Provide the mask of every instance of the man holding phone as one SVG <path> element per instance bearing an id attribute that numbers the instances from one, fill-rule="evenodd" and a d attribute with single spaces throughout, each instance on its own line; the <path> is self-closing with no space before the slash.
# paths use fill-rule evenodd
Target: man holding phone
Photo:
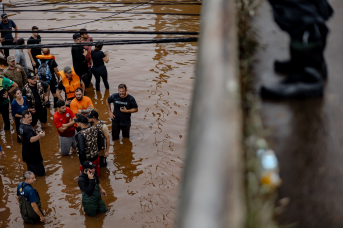
<path id="1" fill-rule="evenodd" d="M 138 106 L 135 100 L 135 98 L 127 93 L 127 88 L 125 84 L 120 84 L 118 87 L 118 92 L 111 95 L 106 101 L 107 109 L 108 109 L 109 117 L 112 121 L 112 139 L 114 140 L 119 139 L 120 130 L 122 133 L 123 137 L 130 137 L 131 117 L 131 113 L 138 112 Z M 114 109 L 112 113 L 111 106 L 113 102 Z"/>
<path id="2" fill-rule="evenodd" d="M 96 165 L 89 161 L 85 161 L 82 166 L 82 172 L 78 178 L 78 184 L 80 188 L 82 195 L 82 204 L 84 208 L 85 213 L 90 216 L 95 216 L 99 212 L 106 212 L 107 210 L 106 206 L 101 196 L 106 196 L 106 191 L 102 188 L 95 170 Z"/>
<path id="3" fill-rule="evenodd" d="M 41 153 L 39 139 L 45 136 L 45 132 L 43 130 L 37 135 L 35 131 L 31 125 L 32 119 L 32 114 L 27 110 L 22 111 L 22 123 L 20 124 L 19 131 L 22 142 L 22 154 L 23 160 L 27 165 L 27 170 L 32 172 L 38 176 L 45 176 L 45 169 L 42 162 L 43 160 Z"/>

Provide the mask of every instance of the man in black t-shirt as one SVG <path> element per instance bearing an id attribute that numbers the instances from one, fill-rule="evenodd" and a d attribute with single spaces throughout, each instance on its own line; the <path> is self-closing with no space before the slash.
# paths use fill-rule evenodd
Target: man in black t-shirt
<path id="1" fill-rule="evenodd" d="M 22 111 L 22 122 L 19 129 L 20 136 L 22 140 L 22 156 L 23 160 L 27 165 L 28 171 L 32 171 L 34 173 L 38 176 L 45 176 L 45 169 L 42 163 L 43 159 L 41 155 L 39 139 L 45 136 L 45 132 L 41 131 L 38 135 L 30 124 L 32 122 L 32 118 L 31 114 L 28 110 Z"/>
<path id="2" fill-rule="evenodd" d="M 33 73 L 29 73 L 28 78 L 28 82 L 24 87 L 22 91 L 22 95 L 27 97 L 30 104 L 30 107 L 35 109 L 32 116 L 32 121 L 31 125 L 34 126 L 37 124 L 38 120 L 40 120 L 43 129 L 44 128 L 46 127 L 47 119 L 47 113 L 46 106 L 45 106 L 49 99 L 50 86 L 46 83 L 41 81 L 37 81 L 37 77 Z"/>
<path id="3" fill-rule="evenodd" d="M 77 45 L 77 44 L 81 44 L 81 38 L 80 33 L 75 33 L 73 36 L 74 41 L 74 45 L 73 45 L 71 50 L 72 56 L 73 65 L 75 72 L 81 79 L 85 84 L 86 86 L 87 84 L 88 64 L 86 58 L 87 54 L 87 50 L 82 46 Z"/>
<path id="4" fill-rule="evenodd" d="M 125 84 L 120 84 L 118 87 L 118 92 L 120 93 L 115 93 L 110 96 L 106 101 L 107 108 L 109 113 L 109 116 L 112 121 L 112 139 L 114 140 L 119 139 L 120 130 L 122 130 L 123 137 L 130 137 L 131 117 L 131 113 L 138 112 L 138 107 L 136 102 L 133 96 L 127 94 L 127 88 Z M 111 103 L 115 106 L 112 114 L 111 107 Z"/>
<path id="5" fill-rule="evenodd" d="M 54 98 L 54 106 L 56 109 L 56 103 L 58 100 L 58 98 L 56 92 L 57 84 L 60 82 L 61 78 L 58 69 L 58 65 L 55 60 L 53 55 L 50 55 L 50 49 L 48 48 L 44 48 L 42 49 L 43 55 L 38 55 L 36 59 L 36 66 L 35 73 L 37 76 L 40 63 L 44 63 L 48 61 L 47 65 L 49 66 L 49 69 L 52 77 L 49 83 L 50 87 L 50 90 Z M 48 101 L 47 106 L 47 108 L 50 108 L 50 104 Z"/>
<path id="6" fill-rule="evenodd" d="M 34 70 L 36 69 L 36 60 L 37 60 L 36 56 L 41 54 L 41 48 L 33 48 L 31 49 L 27 49 L 28 53 L 30 59 Z M 27 44 L 27 45 L 34 44 L 41 44 L 41 36 L 34 32 L 35 31 L 39 30 L 37 26 L 33 26 L 32 29 L 33 32 L 31 37 L 28 39 Z"/>

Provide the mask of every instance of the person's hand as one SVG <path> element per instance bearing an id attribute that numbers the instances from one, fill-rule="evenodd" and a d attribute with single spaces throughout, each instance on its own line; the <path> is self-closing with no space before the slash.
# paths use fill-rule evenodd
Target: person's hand
<path id="1" fill-rule="evenodd" d="M 107 196 L 106 191 L 103 189 L 100 190 L 100 191 L 103 196 Z"/>
<path id="2" fill-rule="evenodd" d="M 126 113 L 127 111 L 126 107 L 124 106 L 125 107 L 120 107 L 120 111 Z"/>
<path id="3" fill-rule="evenodd" d="M 4 38 L 0 38 L 0 42 L 3 42 L 5 39 Z"/>
<path id="4" fill-rule="evenodd" d="M 32 65 L 35 66 L 36 66 L 36 62 L 34 61 L 32 61 Z"/>
<path id="5" fill-rule="evenodd" d="M 88 178 L 90 179 L 94 179 L 94 174 L 89 171 L 87 171 Z"/>
<path id="6" fill-rule="evenodd" d="M 34 109 L 29 109 L 29 111 L 33 114 L 37 113 L 36 112 L 36 110 Z"/>
<path id="7" fill-rule="evenodd" d="M 40 218 L 40 222 L 45 222 L 45 220 L 44 216 L 41 216 Z"/>
<path id="8" fill-rule="evenodd" d="M 66 102 L 66 105 L 70 105 L 71 101 L 72 100 L 66 100 L 65 104 Z"/>
<path id="9" fill-rule="evenodd" d="M 87 108 L 88 110 L 92 110 L 93 108 L 92 104 L 91 106 L 90 104 Z"/>
<path id="10" fill-rule="evenodd" d="M 13 43 L 16 43 L 18 39 L 19 38 L 14 38 Z"/>
<path id="11" fill-rule="evenodd" d="M 109 151 L 107 149 L 104 154 L 104 158 L 105 156 L 107 158 L 109 155 Z"/>
<path id="12" fill-rule="evenodd" d="M 6 90 L 4 94 L 3 93 L 3 98 L 7 98 L 8 96 L 8 92 Z"/>
<path id="13" fill-rule="evenodd" d="M 1 151 L 0 151 L 0 158 L 1 160 L 3 156 L 3 152 Z"/>
<path id="14" fill-rule="evenodd" d="M 48 102 L 49 101 L 49 97 L 47 96 L 45 96 L 45 102 Z"/>
<path id="15" fill-rule="evenodd" d="M 45 136 L 45 132 L 44 131 L 40 131 L 42 132 L 39 132 L 39 135 L 41 138 Z"/>
<path id="16" fill-rule="evenodd" d="M 109 54 L 109 52 L 106 51 L 105 54 L 107 57 Z"/>
<path id="17" fill-rule="evenodd" d="M 109 112 L 109 117 L 112 121 L 115 117 L 112 112 Z"/>
<path id="18" fill-rule="evenodd" d="M 83 49 L 83 55 L 86 56 L 87 54 L 87 50 L 85 49 Z"/>

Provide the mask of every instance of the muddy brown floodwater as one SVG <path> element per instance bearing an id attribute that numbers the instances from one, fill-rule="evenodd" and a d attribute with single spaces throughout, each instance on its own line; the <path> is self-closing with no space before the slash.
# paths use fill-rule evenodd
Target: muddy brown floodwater
<path id="1" fill-rule="evenodd" d="M 100 180 L 108 195 L 104 199 L 109 211 L 94 217 L 85 216 L 81 204 L 81 194 L 77 184 L 77 178 L 79 174 L 79 161 L 77 155 L 60 156 L 58 137 L 52 118 L 55 108 L 48 109 L 48 126 L 45 137 L 40 140 L 46 173 L 46 177 L 38 177 L 33 187 L 39 191 L 46 218 L 45 224 L 36 224 L 35 227 L 175 227 L 180 184 L 184 157 L 184 149 L 191 96 L 193 88 L 197 43 L 171 43 L 169 44 L 148 44 L 138 45 L 104 46 L 103 50 L 108 50 L 110 54 L 110 62 L 106 64 L 109 75 L 110 90 L 106 91 L 102 83 L 100 92 L 95 91 L 93 78 L 91 86 L 86 89 L 86 95 L 91 98 L 100 115 L 100 119 L 105 120 L 110 127 L 105 101 L 111 94 L 117 92 L 117 85 L 124 82 L 128 87 L 128 93 L 134 96 L 139 106 L 139 112 L 132 115 L 131 137 L 110 142 L 110 154 L 107 167 L 100 169 Z M 17 9 L 39 9 L 81 10 L 77 13 L 59 12 L 9 12 L 9 18 L 15 22 L 19 29 L 30 29 L 34 24 L 41 29 L 56 28 L 73 25 L 112 15 L 116 12 L 147 12 L 151 14 L 120 14 L 105 20 L 71 27 L 67 29 L 132 30 L 157 31 L 198 31 L 199 23 L 199 16 L 155 14 L 160 13 L 200 14 L 200 5 L 192 4 L 182 5 L 178 4 L 170 5 L 144 4 L 134 9 L 134 5 L 106 5 L 99 1 L 86 1 L 90 4 L 74 5 L 52 4 L 40 6 L 29 6 Z M 20 215 L 19 206 L 15 198 L 17 185 L 21 180 L 27 165 L 22 161 L 21 144 L 17 143 L 14 122 L 11 118 L 11 131 L 0 130 L 0 143 L 5 153 L 0 162 L 0 227 L 33 227 L 24 223 Z M 59 70 L 68 65 L 72 65 L 72 61 L 70 48 L 53 48 L 50 52 L 55 55 Z M 97 34 L 92 36 L 94 40 L 115 39 L 169 38 L 173 36 L 136 35 L 103 35 Z M 41 34 L 42 43 L 72 42 L 72 34 Z M 31 34 L 18 34 L 27 40 Z M 169 1 L 184 4 L 186 1 Z M 25 1 L 26 6 L 34 1 Z M 82 13 L 91 10 L 95 13 Z M 3 127 L 3 121 L 0 117 L 0 123 Z M 52 3 L 57 1 L 43 1 Z M 109 13 L 97 13 L 100 11 Z M 71 1 L 77 3 L 82 1 Z"/>

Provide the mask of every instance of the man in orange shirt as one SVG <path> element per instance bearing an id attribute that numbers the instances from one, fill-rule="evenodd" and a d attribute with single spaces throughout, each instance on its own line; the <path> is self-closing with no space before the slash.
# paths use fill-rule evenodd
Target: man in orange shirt
<path id="1" fill-rule="evenodd" d="M 86 96 L 83 95 L 83 92 L 81 88 L 77 88 L 75 91 L 75 98 L 71 101 L 70 106 L 70 108 L 74 114 L 84 114 L 92 111 L 94 108 L 93 104 L 90 98 Z"/>

